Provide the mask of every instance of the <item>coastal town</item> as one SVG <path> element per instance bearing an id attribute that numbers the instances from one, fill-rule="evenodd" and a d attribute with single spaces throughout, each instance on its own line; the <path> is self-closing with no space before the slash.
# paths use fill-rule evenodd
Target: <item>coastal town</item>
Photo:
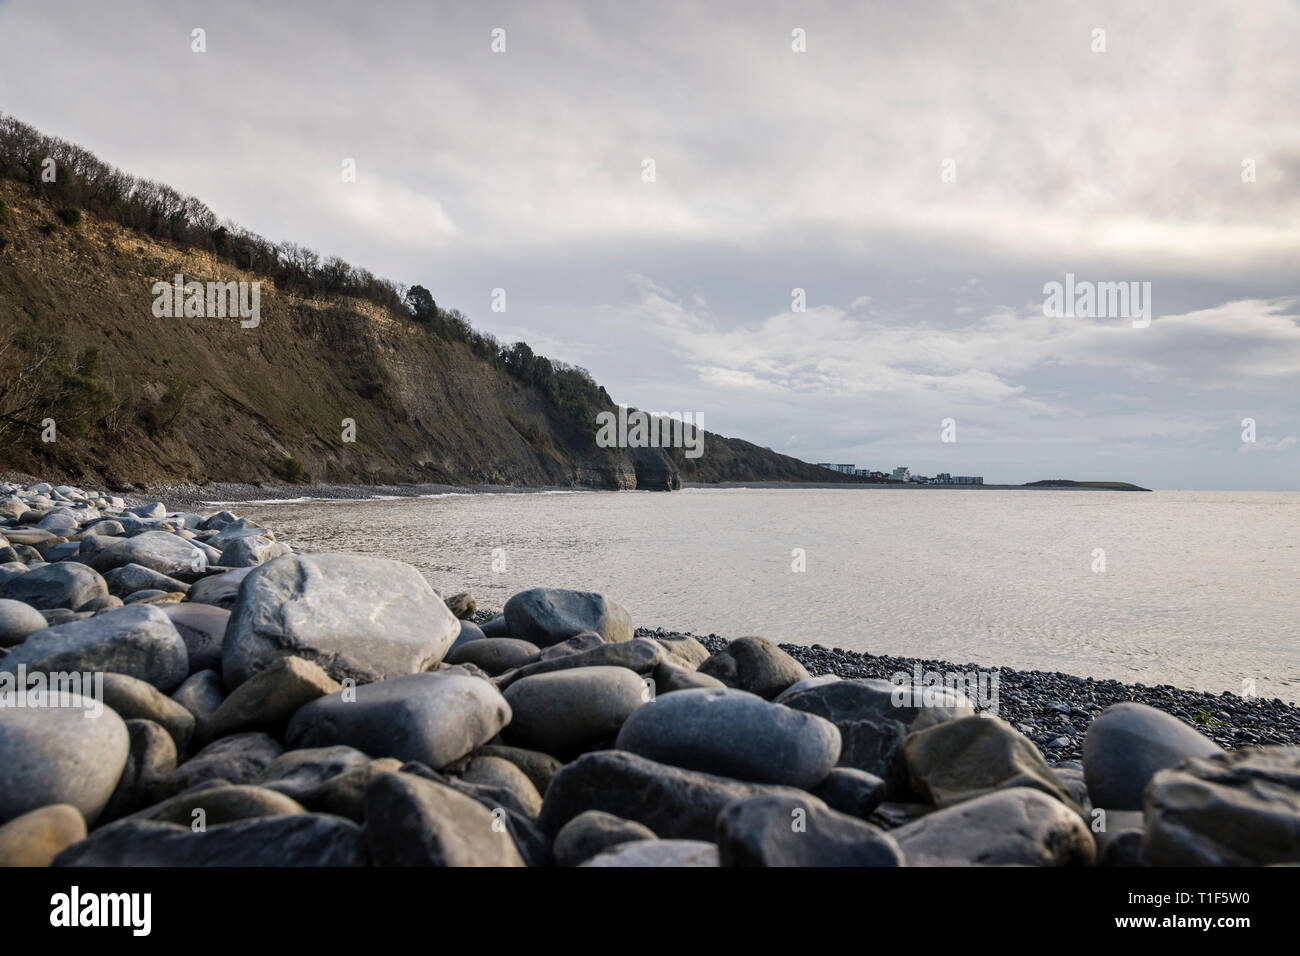
<path id="1" fill-rule="evenodd" d="M 983 485 L 984 481 L 983 476 L 956 476 L 941 472 L 932 477 L 912 474 L 907 466 L 896 467 L 889 473 L 857 467 L 853 464 L 816 463 L 821 467 L 868 482 L 881 483 L 903 483 L 937 485 Z"/>

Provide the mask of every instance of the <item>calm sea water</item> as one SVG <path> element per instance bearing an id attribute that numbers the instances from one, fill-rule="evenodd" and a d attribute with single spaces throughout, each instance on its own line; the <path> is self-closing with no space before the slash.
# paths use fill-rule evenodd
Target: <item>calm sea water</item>
<path id="1" fill-rule="evenodd" d="M 401 500 L 249 504 L 232 509 L 263 522 L 304 550 L 372 553 L 414 563 L 443 594 L 469 589 L 483 607 L 500 608 L 515 591 L 540 585 L 602 591 L 627 605 L 637 624 L 735 637 L 756 633 L 781 641 L 994 666 L 1003 665 L 1239 694 L 1250 680 L 1258 694 L 1290 701 L 1300 697 L 1300 586 L 1300 493 L 895 490 L 881 489 L 690 489 L 673 493 L 581 493 L 466 495 Z M 806 570 L 793 571 L 795 549 L 802 549 Z"/>

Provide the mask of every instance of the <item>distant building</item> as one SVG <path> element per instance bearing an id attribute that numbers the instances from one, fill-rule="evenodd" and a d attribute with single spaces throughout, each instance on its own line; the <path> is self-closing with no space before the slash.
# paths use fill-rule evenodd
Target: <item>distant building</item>
<path id="1" fill-rule="evenodd" d="M 935 484 L 953 484 L 954 481 L 950 473 L 938 473 L 931 482 Z"/>
<path id="2" fill-rule="evenodd" d="M 901 466 L 894 469 L 891 477 L 895 480 L 907 482 L 911 480 L 910 469 L 905 466 Z"/>
<path id="3" fill-rule="evenodd" d="M 839 473 L 852 476 L 856 474 L 857 470 L 854 464 L 817 463 L 818 467 L 826 468 Z"/>
<path id="4" fill-rule="evenodd" d="M 954 484 L 963 485 L 983 485 L 983 476 L 957 476 L 951 480 Z"/>

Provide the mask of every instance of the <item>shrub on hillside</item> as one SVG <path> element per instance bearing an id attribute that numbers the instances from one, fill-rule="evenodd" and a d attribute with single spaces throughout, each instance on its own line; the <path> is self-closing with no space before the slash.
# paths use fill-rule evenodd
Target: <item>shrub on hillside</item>
<path id="1" fill-rule="evenodd" d="M 307 478 L 307 473 L 302 463 L 292 456 L 287 456 L 271 466 L 274 475 L 287 483 L 303 483 Z"/>

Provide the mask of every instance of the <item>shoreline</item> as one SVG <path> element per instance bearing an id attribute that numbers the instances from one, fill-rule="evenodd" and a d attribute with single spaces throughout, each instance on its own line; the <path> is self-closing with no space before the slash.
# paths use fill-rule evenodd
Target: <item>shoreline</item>
<path id="1" fill-rule="evenodd" d="M 453 485 L 436 483 L 381 485 L 350 484 L 259 485 L 251 483 L 215 482 L 206 485 L 159 483 L 144 483 L 113 492 L 133 503 L 146 503 L 155 499 L 180 508 L 215 507 L 243 504 L 303 503 L 317 501 L 368 501 L 491 495 L 622 493 L 615 490 L 582 486 L 514 486 L 487 484 Z M 683 482 L 680 490 L 860 490 L 1045 491 L 1112 492 L 1143 491 L 1149 493 L 1152 489 L 1067 486 L 1059 487 L 990 484 L 980 485 L 927 485 L 904 483 L 755 481 L 751 482 Z"/>
<path id="2" fill-rule="evenodd" d="M 115 492 L 125 499 L 138 503 L 160 500 L 171 508 L 206 508 L 219 509 L 226 506 L 245 504 L 284 504 L 333 501 L 350 502 L 413 499 L 431 499 L 462 496 L 516 494 L 573 494 L 598 493 L 606 489 L 557 486 L 520 487 L 485 484 L 462 486 L 439 484 L 390 485 L 330 484 L 261 486 L 247 483 L 213 483 L 209 485 L 183 485 L 151 484 L 143 486 L 143 490 Z"/>
<path id="3" fill-rule="evenodd" d="M 1111 678 L 1093 678 L 1059 672 L 963 664 L 926 658 L 883 655 L 826 646 L 778 643 L 814 676 L 830 674 L 846 678 L 882 678 L 920 666 L 924 672 L 997 674 L 999 678 L 999 715 L 1031 739 L 1050 764 L 1069 767 L 1079 762 L 1088 725 L 1109 704 L 1133 700 L 1169 712 L 1227 749 L 1270 744 L 1300 745 L 1300 707 L 1277 698 L 1247 698 L 1225 691 L 1218 694 L 1170 685 L 1148 685 Z M 223 494 L 264 494 L 282 490 L 284 496 L 271 498 L 235 497 L 221 501 L 188 497 L 201 486 L 150 486 L 150 493 L 123 494 L 124 499 L 160 500 L 172 511 L 194 506 L 214 510 L 230 505 L 412 499 L 485 494 L 571 494 L 600 493 L 601 489 L 533 488 L 482 485 L 471 488 L 441 485 L 374 486 L 342 485 L 260 487 L 250 484 L 216 484 Z M 908 488 L 904 485 L 858 485 L 781 482 L 684 484 L 686 488 L 820 488 L 879 487 Z M 689 636 L 701 642 L 712 654 L 731 643 L 720 635 L 637 625 L 637 636 Z M 1009 486 L 1021 490 L 1107 491 L 1112 489 L 1073 488 L 1055 489 Z M 481 623 L 500 613 L 478 610 L 472 618 Z M 997 486 L 913 486 L 917 488 L 981 488 L 998 491 Z M 292 491 L 308 491 L 320 494 L 292 496 Z"/>
<path id="4" fill-rule="evenodd" d="M 799 482 L 757 481 L 753 482 L 716 482 L 712 483 L 682 482 L 682 489 L 720 488 L 740 489 L 860 489 L 959 491 L 1003 490 L 1024 491 L 1141 492 L 1150 493 L 1156 490 L 1134 486 L 1121 488 L 1083 485 L 1043 485 L 986 483 L 982 484 L 926 484 L 911 482 Z"/>

